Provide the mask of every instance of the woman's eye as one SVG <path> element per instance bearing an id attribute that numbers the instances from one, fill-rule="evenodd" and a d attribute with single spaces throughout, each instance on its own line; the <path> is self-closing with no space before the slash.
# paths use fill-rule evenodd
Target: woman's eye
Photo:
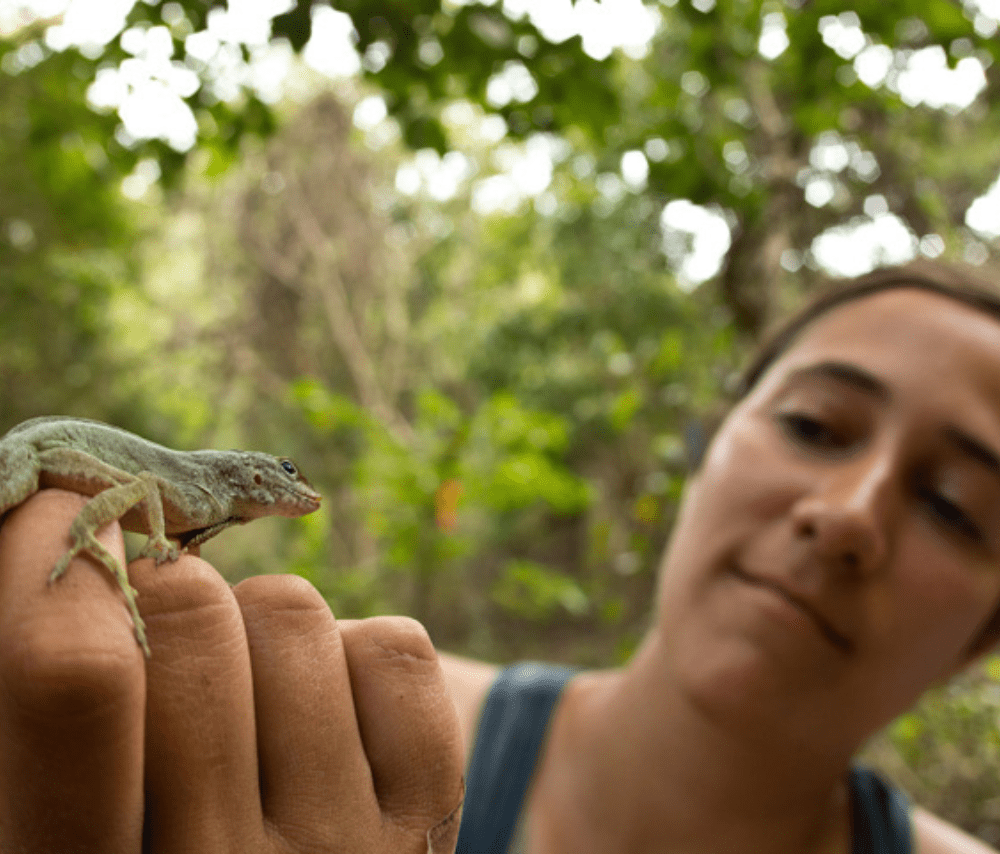
<path id="1" fill-rule="evenodd" d="M 832 428 L 816 417 L 802 413 L 793 412 L 780 414 L 780 421 L 787 433 L 798 442 L 822 448 L 839 448 L 846 444 L 845 440 Z"/>
<path id="2" fill-rule="evenodd" d="M 927 488 L 922 496 L 934 515 L 947 526 L 970 540 L 977 542 L 982 541 L 982 534 L 978 527 L 965 512 L 962 508 L 943 495 Z"/>

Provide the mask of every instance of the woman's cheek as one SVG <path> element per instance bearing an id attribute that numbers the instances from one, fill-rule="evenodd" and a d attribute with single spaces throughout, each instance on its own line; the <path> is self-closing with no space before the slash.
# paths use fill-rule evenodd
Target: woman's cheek
<path id="1" fill-rule="evenodd" d="M 817 471 L 792 449 L 771 421 L 754 412 L 729 422 L 710 449 L 700 476 L 700 481 L 716 506 L 712 515 L 732 521 L 734 512 L 749 523 L 769 520 L 787 511 L 795 501 L 816 484 Z"/>
<path id="2" fill-rule="evenodd" d="M 934 543 L 917 536 L 909 538 L 903 536 L 882 585 L 877 578 L 870 583 L 888 588 L 881 600 L 887 600 L 882 617 L 872 614 L 875 626 L 894 638 L 887 644 L 906 648 L 899 651 L 901 662 L 909 659 L 932 680 L 945 679 L 965 662 L 967 650 L 980 629 L 994 612 L 1000 599 L 1000 575 L 971 567 L 968 562 L 950 558 Z"/>

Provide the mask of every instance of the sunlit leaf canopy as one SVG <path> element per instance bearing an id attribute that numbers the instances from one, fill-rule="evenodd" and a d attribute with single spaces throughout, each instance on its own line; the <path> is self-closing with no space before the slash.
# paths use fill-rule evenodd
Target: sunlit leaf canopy
<path id="1" fill-rule="evenodd" d="M 245 133 L 271 133 L 275 106 L 293 84 L 297 54 L 337 82 L 358 75 L 376 87 L 354 117 L 383 139 L 397 132 L 417 157 L 400 168 L 399 187 L 446 195 L 450 185 L 473 184 L 471 203 L 482 210 L 510 209 L 530 198 L 544 210 L 557 204 L 550 191 L 554 167 L 586 172 L 602 197 L 644 193 L 661 204 L 664 248 L 682 283 L 692 287 L 720 272 L 740 324 L 753 331 L 768 318 L 774 299 L 741 288 L 747 264 L 779 280 L 784 271 L 818 266 L 849 275 L 877 264 L 945 251 L 983 264 L 1000 230 L 998 163 L 987 132 L 996 126 L 997 16 L 995 0 L 833 3 L 734 0 L 485 2 L 421 0 L 388 4 L 351 0 L 334 4 L 261 0 L 245 3 L 36 1 L 33 7 L 7 0 L 2 25 L 9 33 L 32 16 L 52 17 L 53 26 L 15 33 L 2 67 L 11 75 L 65 50 L 80 51 L 73 64 L 94 109 L 117 112 L 121 123 L 108 153 L 116 163 L 140 165 L 133 189 L 160 175 L 169 182 L 185 153 L 199 146 L 231 159 Z M 487 152 L 470 150 L 476 138 L 494 143 Z"/>

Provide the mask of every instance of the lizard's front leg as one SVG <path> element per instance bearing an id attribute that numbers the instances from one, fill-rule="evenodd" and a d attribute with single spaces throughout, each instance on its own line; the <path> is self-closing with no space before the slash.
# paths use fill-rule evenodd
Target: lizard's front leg
<path id="1" fill-rule="evenodd" d="M 139 515 L 139 526 L 127 525 L 127 529 L 146 533 L 149 537 L 139 556 L 154 557 L 157 563 L 177 559 L 180 550 L 166 538 L 162 498 L 163 482 L 148 471 L 134 474 L 111 465 L 83 451 L 66 447 L 57 447 L 44 450 L 38 455 L 41 469 L 40 485 L 59 487 L 95 497 L 82 510 L 76 521 L 93 532 L 112 520 L 121 519 L 134 508 Z"/>
<path id="2" fill-rule="evenodd" d="M 148 539 L 139 553 L 139 557 L 152 557 L 157 565 L 169 560 L 176 561 L 180 554 L 179 548 L 166 537 L 162 490 L 163 482 L 152 473 L 144 472 L 137 475 L 146 483 L 147 489 L 141 506 L 145 509 Z"/>

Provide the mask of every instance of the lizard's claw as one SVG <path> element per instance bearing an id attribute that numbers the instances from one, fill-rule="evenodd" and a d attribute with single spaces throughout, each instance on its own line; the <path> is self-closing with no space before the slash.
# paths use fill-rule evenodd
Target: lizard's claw
<path id="1" fill-rule="evenodd" d="M 56 582 L 66 571 L 73 558 L 75 558 L 81 549 L 72 549 L 63 555 L 53 568 L 50 574 L 48 581 L 50 584 Z"/>
<path id="2" fill-rule="evenodd" d="M 177 546 L 164 537 L 158 537 L 150 536 L 145 544 L 139 553 L 140 558 L 151 557 L 155 560 L 156 566 L 168 561 L 176 561 L 180 555 L 180 551 Z"/>

